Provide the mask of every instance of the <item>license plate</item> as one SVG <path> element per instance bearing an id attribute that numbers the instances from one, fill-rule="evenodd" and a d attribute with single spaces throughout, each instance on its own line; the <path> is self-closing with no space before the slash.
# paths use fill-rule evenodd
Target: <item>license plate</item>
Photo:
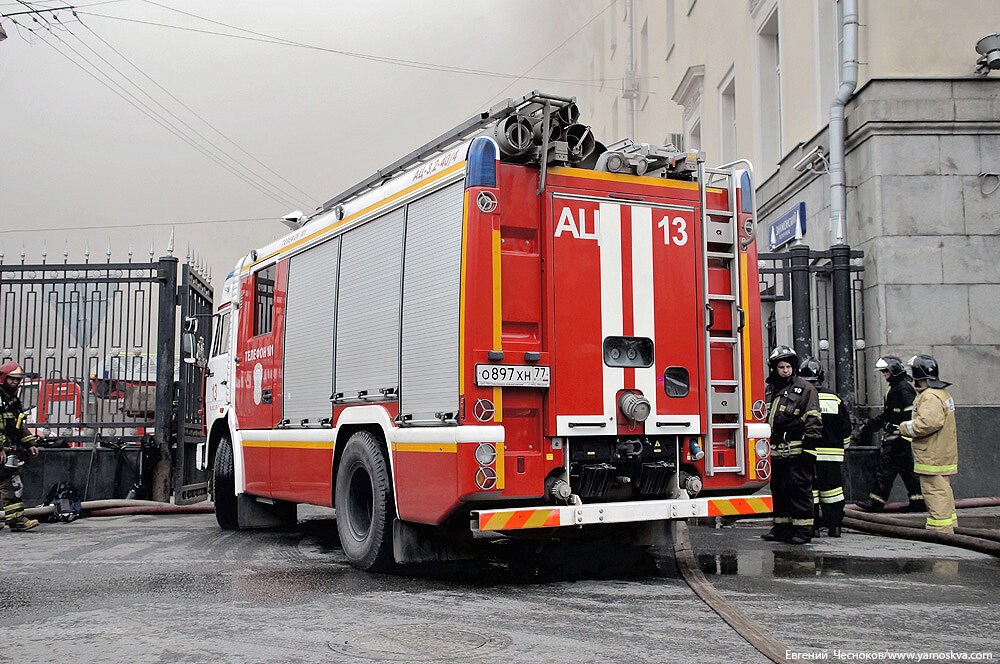
<path id="1" fill-rule="evenodd" d="M 514 365 L 476 364 L 476 385 L 481 386 L 522 387 L 550 387 L 550 367 L 534 365 Z"/>

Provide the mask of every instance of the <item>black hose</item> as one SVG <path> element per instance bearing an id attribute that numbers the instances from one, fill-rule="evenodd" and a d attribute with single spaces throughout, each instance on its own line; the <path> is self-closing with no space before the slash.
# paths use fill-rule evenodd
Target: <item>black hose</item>
<path id="1" fill-rule="evenodd" d="M 854 518 L 881 524 L 923 529 L 924 517 L 916 515 L 907 515 L 896 517 L 868 513 L 852 510 L 846 510 L 845 514 Z M 970 528 L 957 526 L 953 529 L 955 534 L 968 536 L 1000 542 L 1000 531 L 982 528 Z M 920 519 L 919 525 L 913 522 L 914 517 Z"/>
<path id="2" fill-rule="evenodd" d="M 856 517 L 857 513 L 853 510 L 847 510 L 843 523 L 844 526 L 855 530 L 897 538 L 924 541 L 958 547 L 1000 557 L 1000 543 L 978 537 L 927 530 L 897 523 L 890 524 Z M 864 515 L 870 517 L 873 515 Z"/>

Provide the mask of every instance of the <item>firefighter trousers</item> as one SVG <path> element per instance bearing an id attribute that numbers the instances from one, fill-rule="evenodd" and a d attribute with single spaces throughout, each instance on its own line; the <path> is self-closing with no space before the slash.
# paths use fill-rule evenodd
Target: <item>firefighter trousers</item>
<path id="1" fill-rule="evenodd" d="M 945 475 L 926 475 L 920 474 L 919 478 L 928 512 L 925 529 L 949 533 L 954 533 L 954 527 L 957 522 L 954 499 L 949 477 Z"/>
<path id="2" fill-rule="evenodd" d="M 901 477 L 907 491 L 909 500 L 913 507 L 922 507 L 923 497 L 921 487 L 921 483 L 913 469 L 913 457 L 910 442 L 901 436 L 897 436 L 891 440 L 884 441 L 879 454 L 876 467 L 875 480 L 869 496 L 872 500 L 885 505 L 897 475 Z"/>
<path id="3" fill-rule="evenodd" d="M 842 463 L 837 461 L 815 461 L 815 478 L 812 492 L 814 507 L 815 526 L 824 526 L 830 528 L 841 527 L 844 516 L 844 509 L 845 501 L 842 483 Z"/>
<path id="4" fill-rule="evenodd" d="M 0 505 L 4 510 L 6 524 L 10 526 L 24 519 L 23 492 L 23 486 L 19 471 L 10 472 L 5 470 L 0 470 Z"/>
<path id="5" fill-rule="evenodd" d="M 771 480 L 771 488 L 773 501 L 774 531 L 791 535 L 800 534 L 809 540 L 813 523 L 812 487 L 815 463 L 813 457 L 805 452 L 790 456 L 782 457 L 772 457 L 773 470 Z"/>

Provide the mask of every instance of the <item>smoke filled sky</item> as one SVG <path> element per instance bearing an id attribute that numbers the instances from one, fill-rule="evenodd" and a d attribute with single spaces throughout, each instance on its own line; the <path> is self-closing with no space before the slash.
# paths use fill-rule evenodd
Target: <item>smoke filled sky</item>
<path id="1" fill-rule="evenodd" d="M 69 247 L 69 262 L 80 261 L 88 244 L 92 259 L 103 260 L 109 242 L 116 260 L 132 245 L 138 259 L 164 254 L 171 229 L 175 231 L 175 254 L 183 259 L 189 247 L 212 269 L 216 288 L 239 256 L 288 232 L 276 219 L 297 208 L 307 212 L 344 189 L 499 100 L 536 89 L 571 96 L 598 82 L 586 80 L 584 26 L 608 9 L 609 0 L 563 2 L 528 0 L 426 0 L 302 1 L 83 0 L 74 15 L 66 10 L 0 18 L 8 37 L 0 45 L 0 243 L 5 262 L 18 261 L 23 246 L 29 262 L 38 262 L 44 245 L 51 261 Z M 0 15 L 66 5 L 52 0 L 34 2 L 0 0 Z"/>

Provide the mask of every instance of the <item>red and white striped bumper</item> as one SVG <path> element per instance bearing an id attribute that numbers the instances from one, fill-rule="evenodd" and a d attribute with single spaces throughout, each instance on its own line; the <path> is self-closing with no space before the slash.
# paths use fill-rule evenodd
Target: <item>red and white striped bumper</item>
<path id="1" fill-rule="evenodd" d="M 719 497 L 690 499 L 602 503 L 554 507 L 534 507 L 513 509 L 475 510 L 471 512 L 471 527 L 474 532 L 503 531 L 610 523 L 622 523 L 689 518 L 694 517 L 769 514 L 772 510 L 772 496 L 754 496 L 750 497 Z"/>

